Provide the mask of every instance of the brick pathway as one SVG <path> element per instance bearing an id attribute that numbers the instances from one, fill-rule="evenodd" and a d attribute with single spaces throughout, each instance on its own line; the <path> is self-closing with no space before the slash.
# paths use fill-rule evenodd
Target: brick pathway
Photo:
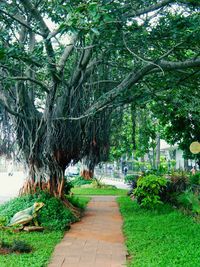
<path id="1" fill-rule="evenodd" d="M 118 206 L 113 196 L 93 196 L 88 206 L 85 215 L 80 222 L 76 223 L 71 227 L 70 231 L 66 233 L 61 243 L 57 245 L 54 251 L 52 259 L 48 267 L 121 267 L 126 265 L 126 250 L 124 246 L 124 239 L 121 231 L 122 223 L 122 219 L 118 209 Z"/>

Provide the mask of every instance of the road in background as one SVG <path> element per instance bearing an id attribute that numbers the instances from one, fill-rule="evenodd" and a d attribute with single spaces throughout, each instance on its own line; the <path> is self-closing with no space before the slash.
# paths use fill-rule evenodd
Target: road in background
<path id="1" fill-rule="evenodd" d="M 0 172 L 0 204 L 18 195 L 19 191 L 23 184 L 25 179 L 25 173 L 21 171 L 17 171 L 19 172 L 14 172 L 12 176 L 10 176 L 9 177 L 8 172 Z M 118 188 L 125 189 L 129 189 L 130 187 L 121 180 L 120 179 L 106 178 L 102 178 L 100 179 L 103 183 L 107 184 L 114 185 Z"/>
<path id="2" fill-rule="evenodd" d="M 120 181 L 116 179 L 112 179 L 114 180 L 107 178 L 102 178 L 101 181 L 106 184 L 111 185 L 113 185 L 120 189 L 130 189 L 130 186 L 124 183 L 124 181 Z"/>
<path id="3" fill-rule="evenodd" d="M 8 172 L 0 172 L 0 204 L 18 195 L 19 191 L 22 186 L 25 179 L 25 174 L 21 171 L 17 172 L 14 172 L 12 176 L 10 176 L 9 177 Z"/>

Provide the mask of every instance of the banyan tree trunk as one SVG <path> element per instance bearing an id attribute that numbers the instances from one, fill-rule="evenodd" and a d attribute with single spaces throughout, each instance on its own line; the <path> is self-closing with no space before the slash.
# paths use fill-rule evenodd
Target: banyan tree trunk
<path id="1" fill-rule="evenodd" d="M 83 169 L 80 173 L 81 176 L 84 177 L 85 180 L 89 180 L 93 179 L 94 173 L 94 171 L 92 170 L 87 169 Z"/>
<path id="2" fill-rule="evenodd" d="M 50 175 L 48 174 L 45 175 L 44 170 L 39 170 L 34 166 L 29 167 L 29 175 L 23 186 L 20 190 L 19 195 L 30 194 L 34 194 L 39 191 L 41 190 L 47 192 L 53 196 L 58 198 L 62 200 L 63 204 L 68 208 L 69 208 L 76 218 L 80 218 L 81 213 L 79 209 L 73 206 L 68 200 L 65 194 L 64 190 L 66 181 L 64 177 L 64 172 L 59 169 L 54 169 L 54 170 Z"/>

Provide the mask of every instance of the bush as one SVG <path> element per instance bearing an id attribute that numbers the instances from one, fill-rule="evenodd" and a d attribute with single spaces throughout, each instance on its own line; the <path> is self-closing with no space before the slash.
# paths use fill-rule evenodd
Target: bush
<path id="1" fill-rule="evenodd" d="M 92 182 L 92 180 L 87 180 L 83 178 L 85 177 L 80 176 L 76 176 L 74 180 L 71 181 L 73 182 L 71 182 L 74 187 L 79 187 L 86 184 L 91 184 Z"/>
<path id="2" fill-rule="evenodd" d="M 7 219 L 6 223 L 8 223 L 13 215 L 18 212 L 18 211 L 23 210 L 31 206 L 36 202 L 41 202 L 45 203 L 44 207 L 39 211 L 38 218 L 38 222 L 43 226 L 46 228 L 56 230 L 61 230 L 66 229 L 66 228 L 70 223 L 75 221 L 76 219 L 69 209 L 66 208 L 66 207 L 60 199 L 53 197 L 49 194 L 43 191 L 42 191 L 32 195 L 27 195 L 20 197 L 14 199 L 0 206 L 0 216 L 5 216 L 3 217 Z"/>
<path id="3" fill-rule="evenodd" d="M 125 179 L 125 183 L 129 184 L 133 184 L 131 183 L 136 182 L 139 176 L 138 174 L 133 174 L 131 175 L 126 175 L 124 181 Z"/>
<path id="4" fill-rule="evenodd" d="M 69 194 L 71 190 L 74 186 L 72 182 L 73 181 L 70 181 L 66 178 L 65 177 L 66 181 L 65 179 L 64 190 L 64 194 L 67 195 Z"/>
<path id="5" fill-rule="evenodd" d="M 189 182 L 192 186 L 193 184 L 196 185 L 200 185 L 200 172 L 196 173 L 192 175 L 192 173 L 189 178 Z"/>
<path id="6" fill-rule="evenodd" d="M 161 195 L 163 189 L 165 188 L 167 183 L 167 179 L 163 177 L 154 175 L 148 175 L 138 179 L 136 189 L 134 190 L 134 194 L 136 197 L 138 202 L 142 207 L 151 208 L 152 208 L 158 204 L 161 204 L 162 202 L 160 199 L 160 193 Z"/>
<path id="7" fill-rule="evenodd" d="M 177 199 L 178 203 L 179 204 L 185 208 L 186 209 L 191 211 L 195 214 L 200 214 L 200 205 L 199 196 L 195 194 L 191 191 L 188 190 L 186 191 L 180 195 L 179 195 Z"/>
<path id="8" fill-rule="evenodd" d="M 172 192 L 179 192 L 177 193 L 183 192 L 185 191 L 188 185 L 189 180 L 188 175 L 186 172 L 182 171 L 180 172 L 173 172 L 170 177 L 171 185 L 170 183 L 171 188 L 168 189 Z"/>
<path id="9" fill-rule="evenodd" d="M 131 189 L 128 191 L 127 195 L 129 195 L 129 196 L 133 194 L 133 190 L 135 189 L 137 185 L 137 181 L 140 176 L 135 174 L 133 175 L 129 175 L 125 176 L 125 183 L 129 184 Z"/>

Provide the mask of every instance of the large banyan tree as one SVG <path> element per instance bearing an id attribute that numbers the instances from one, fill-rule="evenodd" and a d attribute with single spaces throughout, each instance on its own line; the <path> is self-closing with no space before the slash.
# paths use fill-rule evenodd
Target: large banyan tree
<path id="1" fill-rule="evenodd" d="M 71 161 L 76 162 L 83 159 L 92 172 L 96 164 L 107 159 L 109 148 L 110 127 L 112 123 L 112 114 L 118 112 L 118 107 L 128 103 L 143 104 L 156 95 L 156 90 L 160 92 L 162 88 L 151 90 L 148 85 L 149 80 L 158 77 L 164 81 L 166 72 L 173 77 L 179 75 L 189 75 L 200 68 L 199 45 L 200 40 L 198 11 L 199 5 L 196 1 L 186 0 L 174 1 L 166 0 L 138 1 L 130 0 L 126 1 L 110 0 L 77 1 L 49 0 L 1 0 L 0 5 L 0 99 L 1 113 L 7 116 L 13 132 L 12 139 L 15 138 L 21 153 L 29 171 L 29 179 L 24 188 L 25 192 L 34 190 L 38 187 L 48 189 L 52 194 L 62 197 L 64 185 L 64 171 Z"/>

